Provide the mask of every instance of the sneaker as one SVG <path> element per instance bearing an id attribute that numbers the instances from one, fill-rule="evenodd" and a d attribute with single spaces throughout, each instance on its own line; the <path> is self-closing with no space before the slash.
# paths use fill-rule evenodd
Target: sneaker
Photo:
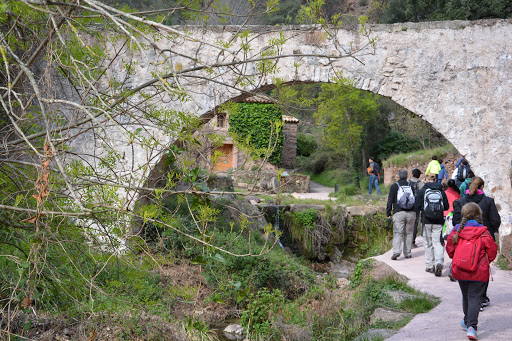
<path id="1" fill-rule="evenodd" d="M 433 267 L 431 268 L 426 268 L 425 271 L 430 273 L 434 273 L 435 272 L 435 268 Z"/>
<path id="2" fill-rule="evenodd" d="M 462 319 L 460 324 L 463 329 L 466 330 L 467 330 L 467 327 L 465 323 L 464 319 Z"/>
<path id="3" fill-rule="evenodd" d="M 397 260 L 397 258 L 401 255 L 399 254 L 393 254 L 391 258 L 391 260 Z"/>
<path id="4" fill-rule="evenodd" d="M 490 304 L 490 300 L 488 296 L 486 296 L 482 301 L 482 306 L 486 307 L 487 306 Z"/>
<path id="5" fill-rule="evenodd" d="M 435 267 L 435 276 L 437 277 L 441 277 L 442 273 L 443 266 L 441 265 L 443 264 L 437 264 Z"/>
<path id="6" fill-rule="evenodd" d="M 480 308 L 480 312 L 484 311 L 485 307 L 483 304 L 482 304 Z"/>
<path id="7" fill-rule="evenodd" d="M 418 248 L 419 247 L 415 244 L 417 243 L 412 243 L 411 248 L 416 249 L 414 248 Z"/>
<path id="8" fill-rule="evenodd" d="M 477 331 L 471 326 L 467 328 L 467 335 L 468 339 L 473 340 L 478 340 L 477 333 Z"/>
<path id="9" fill-rule="evenodd" d="M 410 255 L 405 256 L 406 259 L 409 259 L 413 257 Z"/>

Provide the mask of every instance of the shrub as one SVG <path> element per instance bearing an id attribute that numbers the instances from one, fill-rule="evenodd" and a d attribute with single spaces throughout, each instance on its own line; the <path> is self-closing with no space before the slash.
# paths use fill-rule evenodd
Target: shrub
<path id="1" fill-rule="evenodd" d="M 375 145 L 372 150 L 373 155 L 375 155 L 378 160 L 383 160 L 393 154 L 403 153 L 407 153 L 413 151 L 418 150 L 422 148 L 421 142 L 416 138 L 411 137 L 397 131 L 393 131 L 384 137 L 386 138 L 379 141 Z"/>
<path id="2" fill-rule="evenodd" d="M 310 134 L 298 134 L 297 139 L 297 155 L 302 156 L 308 157 L 313 154 L 316 150 L 317 149 L 317 145 L 314 136 Z"/>
<path id="3" fill-rule="evenodd" d="M 241 325 L 245 327 L 249 333 L 254 333 L 267 340 L 271 333 L 272 321 L 273 317 L 284 304 L 284 298 L 282 294 L 279 290 L 274 290 L 271 292 L 266 288 L 261 289 L 258 293 L 250 295 L 250 302 L 247 307 L 247 308 L 242 314 L 240 321 Z"/>

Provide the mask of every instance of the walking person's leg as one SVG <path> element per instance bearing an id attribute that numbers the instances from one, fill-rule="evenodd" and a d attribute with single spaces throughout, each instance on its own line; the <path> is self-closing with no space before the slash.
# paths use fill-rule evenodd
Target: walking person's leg
<path id="1" fill-rule="evenodd" d="M 373 193 L 372 192 L 372 190 L 374 179 L 372 178 L 376 175 L 371 174 L 369 178 L 369 194 Z"/>
<path id="2" fill-rule="evenodd" d="M 434 261 L 436 269 L 435 274 L 437 277 L 441 277 L 444 261 L 444 248 L 442 245 L 440 240 L 442 231 L 442 225 L 434 224 L 436 225 L 432 225 L 432 240 L 434 255 Z"/>
<path id="3" fill-rule="evenodd" d="M 381 193 L 380 191 L 379 182 L 378 184 L 379 180 L 378 176 L 375 176 L 374 182 L 375 180 L 374 186 L 377 190 L 378 195 L 379 194 Z"/>
<path id="4" fill-rule="evenodd" d="M 426 271 L 434 273 L 434 253 L 432 241 L 432 229 L 433 225 L 431 224 L 424 224 L 423 227 L 424 228 L 423 235 L 424 242 L 425 256 Z"/>
<path id="5" fill-rule="evenodd" d="M 412 246 L 414 249 L 416 246 L 416 242 L 415 242 L 417 235 L 418 230 L 419 216 L 420 216 L 419 212 L 414 213 L 416 214 L 415 218 L 414 227 L 413 233 Z"/>
<path id="6" fill-rule="evenodd" d="M 466 281 L 460 280 L 462 281 L 458 281 L 462 296 L 462 306 L 464 315 L 463 319 L 464 323 L 465 328 L 469 325 L 467 324 L 468 318 L 468 288 L 469 286 L 468 281 Z"/>
<path id="7" fill-rule="evenodd" d="M 466 324 L 468 327 L 472 327 L 477 331 L 478 320 L 481 304 L 481 298 L 484 291 L 485 286 L 485 282 L 472 281 L 468 281 L 467 299 L 467 303 Z"/>
<path id="8" fill-rule="evenodd" d="M 392 259 L 395 260 L 401 255 L 403 242 L 403 236 L 405 228 L 406 215 L 406 211 L 401 211 L 393 214 L 393 254 Z"/>
<path id="9" fill-rule="evenodd" d="M 414 211 L 411 211 L 407 212 L 405 224 L 406 224 L 405 228 L 404 249 L 404 254 L 406 258 L 411 258 L 411 252 L 413 239 L 414 225 L 416 214 Z"/>

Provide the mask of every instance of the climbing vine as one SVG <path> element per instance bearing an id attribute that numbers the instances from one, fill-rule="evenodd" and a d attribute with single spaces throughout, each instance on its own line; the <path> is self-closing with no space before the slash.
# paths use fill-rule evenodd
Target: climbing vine
<path id="1" fill-rule="evenodd" d="M 283 146 L 283 141 L 282 126 L 283 126 L 281 110 L 276 106 L 272 104 L 254 103 L 238 103 L 229 117 L 229 130 L 235 137 L 236 141 L 240 144 L 250 147 L 254 156 L 266 159 L 271 163 L 276 165 L 280 163 Z"/>

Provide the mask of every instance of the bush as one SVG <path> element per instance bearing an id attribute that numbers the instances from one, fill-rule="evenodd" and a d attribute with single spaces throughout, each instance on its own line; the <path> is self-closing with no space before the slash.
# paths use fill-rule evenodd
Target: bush
<path id="1" fill-rule="evenodd" d="M 379 160 L 383 160 L 387 158 L 391 155 L 401 153 L 406 153 L 417 150 L 422 149 L 421 142 L 416 138 L 411 137 L 404 134 L 396 131 L 392 131 L 383 139 L 377 142 L 375 146 L 372 149 L 372 154 Z"/>
<path id="2" fill-rule="evenodd" d="M 310 134 L 298 134 L 297 141 L 297 155 L 302 156 L 308 157 L 313 154 L 316 150 L 317 149 L 317 145 L 314 136 Z"/>
<path id="3" fill-rule="evenodd" d="M 254 294 L 250 294 L 250 302 L 247 307 L 247 308 L 242 314 L 240 321 L 241 325 L 245 327 L 249 333 L 253 333 L 268 340 L 271 333 L 272 319 L 284 304 L 284 298 L 282 294 L 279 290 L 273 290 L 271 293 L 266 287 Z"/>
<path id="4" fill-rule="evenodd" d="M 317 175 L 327 170 L 335 169 L 346 165 L 346 163 L 340 154 L 334 151 L 322 151 L 317 153 L 312 154 L 312 156 L 308 158 L 298 158 L 298 165 L 303 171 L 311 173 Z"/>

